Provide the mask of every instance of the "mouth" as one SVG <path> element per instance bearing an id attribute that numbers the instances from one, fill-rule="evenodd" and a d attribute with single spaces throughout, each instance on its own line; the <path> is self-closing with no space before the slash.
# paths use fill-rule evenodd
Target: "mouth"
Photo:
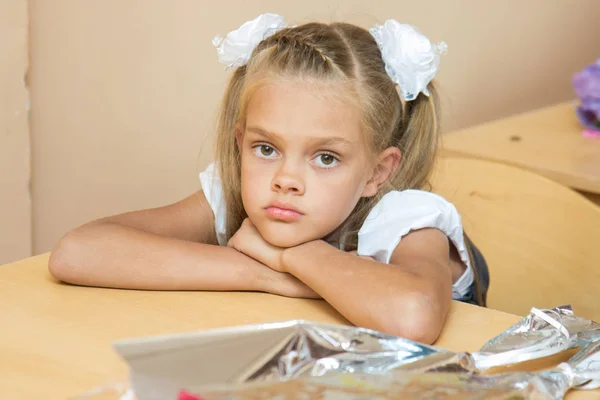
<path id="1" fill-rule="evenodd" d="M 289 222 L 295 221 L 301 218 L 304 215 L 299 211 L 292 205 L 280 202 L 274 202 L 265 208 L 267 215 L 274 219 L 282 221 Z"/>

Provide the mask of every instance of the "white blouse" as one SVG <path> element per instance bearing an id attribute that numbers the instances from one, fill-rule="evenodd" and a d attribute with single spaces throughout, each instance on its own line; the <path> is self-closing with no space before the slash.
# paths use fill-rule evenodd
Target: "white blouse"
<path id="1" fill-rule="evenodd" d="M 461 277 L 453 284 L 452 293 L 453 299 L 459 299 L 467 294 L 474 280 L 474 276 L 463 234 L 461 219 L 455 207 L 441 196 L 429 192 L 417 190 L 406 190 L 402 191 L 392 191 L 384 195 L 368 215 L 358 233 L 358 245 L 357 254 L 363 256 L 370 256 L 383 263 L 388 263 L 394 250 L 404 236 L 414 230 L 425 228 L 436 228 L 443 232 L 455 246 L 461 259 L 467 267 Z M 200 173 L 200 180 L 203 192 L 215 216 L 215 225 L 217 240 L 220 245 L 226 245 L 226 213 L 221 181 L 214 163 L 208 166 L 206 170 Z"/>

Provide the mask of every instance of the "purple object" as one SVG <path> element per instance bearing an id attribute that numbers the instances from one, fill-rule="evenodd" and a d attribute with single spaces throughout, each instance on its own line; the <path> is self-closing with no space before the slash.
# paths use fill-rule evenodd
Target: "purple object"
<path id="1" fill-rule="evenodd" d="M 575 91 L 581 102 L 576 111 L 578 117 L 581 122 L 588 130 L 600 132 L 600 59 L 598 59 L 595 64 L 592 64 L 573 76 L 573 84 Z"/>

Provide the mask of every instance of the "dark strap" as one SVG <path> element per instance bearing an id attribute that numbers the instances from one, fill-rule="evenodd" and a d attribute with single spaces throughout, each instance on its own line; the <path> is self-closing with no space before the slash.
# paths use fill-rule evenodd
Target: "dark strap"
<path id="1" fill-rule="evenodd" d="M 464 235 L 467 250 L 474 276 L 474 299 L 477 305 L 485 307 L 487 304 L 487 292 L 489 285 L 489 274 L 486 261 L 483 256 L 475 246 L 466 233 Z"/>

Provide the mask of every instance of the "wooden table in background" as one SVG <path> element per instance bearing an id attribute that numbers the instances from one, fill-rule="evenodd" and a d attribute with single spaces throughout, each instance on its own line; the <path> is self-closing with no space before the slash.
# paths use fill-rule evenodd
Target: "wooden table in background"
<path id="1" fill-rule="evenodd" d="M 591 138 L 582 136 L 583 128 L 575 116 L 575 102 L 568 102 L 501 119 L 465 129 L 445 134 L 442 139 L 443 154 L 487 159 L 507 163 L 531 170 L 579 191 L 594 202 L 600 204 L 600 138 Z"/>
<path id="2" fill-rule="evenodd" d="M 110 343 L 118 339 L 237 325 L 299 319 L 343 324 L 348 322 L 324 301 L 293 299 L 258 293 L 162 292 L 104 289 L 72 286 L 58 283 L 51 278 L 47 271 L 48 254 L 0 266 L 0 315 L 2 322 L 0 333 L 0 399 L 65 399 L 85 392 L 109 381 L 123 381 L 127 379 L 127 366 L 111 348 Z M 454 302 L 446 324 L 436 346 L 459 351 L 473 351 L 478 349 L 483 343 L 520 319 L 514 315 Z M 551 367 L 567 359 L 571 353 L 519 365 L 519 370 L 535 370 Z M 599 398 L 600 392 L 571 391 L 568 400 Z"/>

